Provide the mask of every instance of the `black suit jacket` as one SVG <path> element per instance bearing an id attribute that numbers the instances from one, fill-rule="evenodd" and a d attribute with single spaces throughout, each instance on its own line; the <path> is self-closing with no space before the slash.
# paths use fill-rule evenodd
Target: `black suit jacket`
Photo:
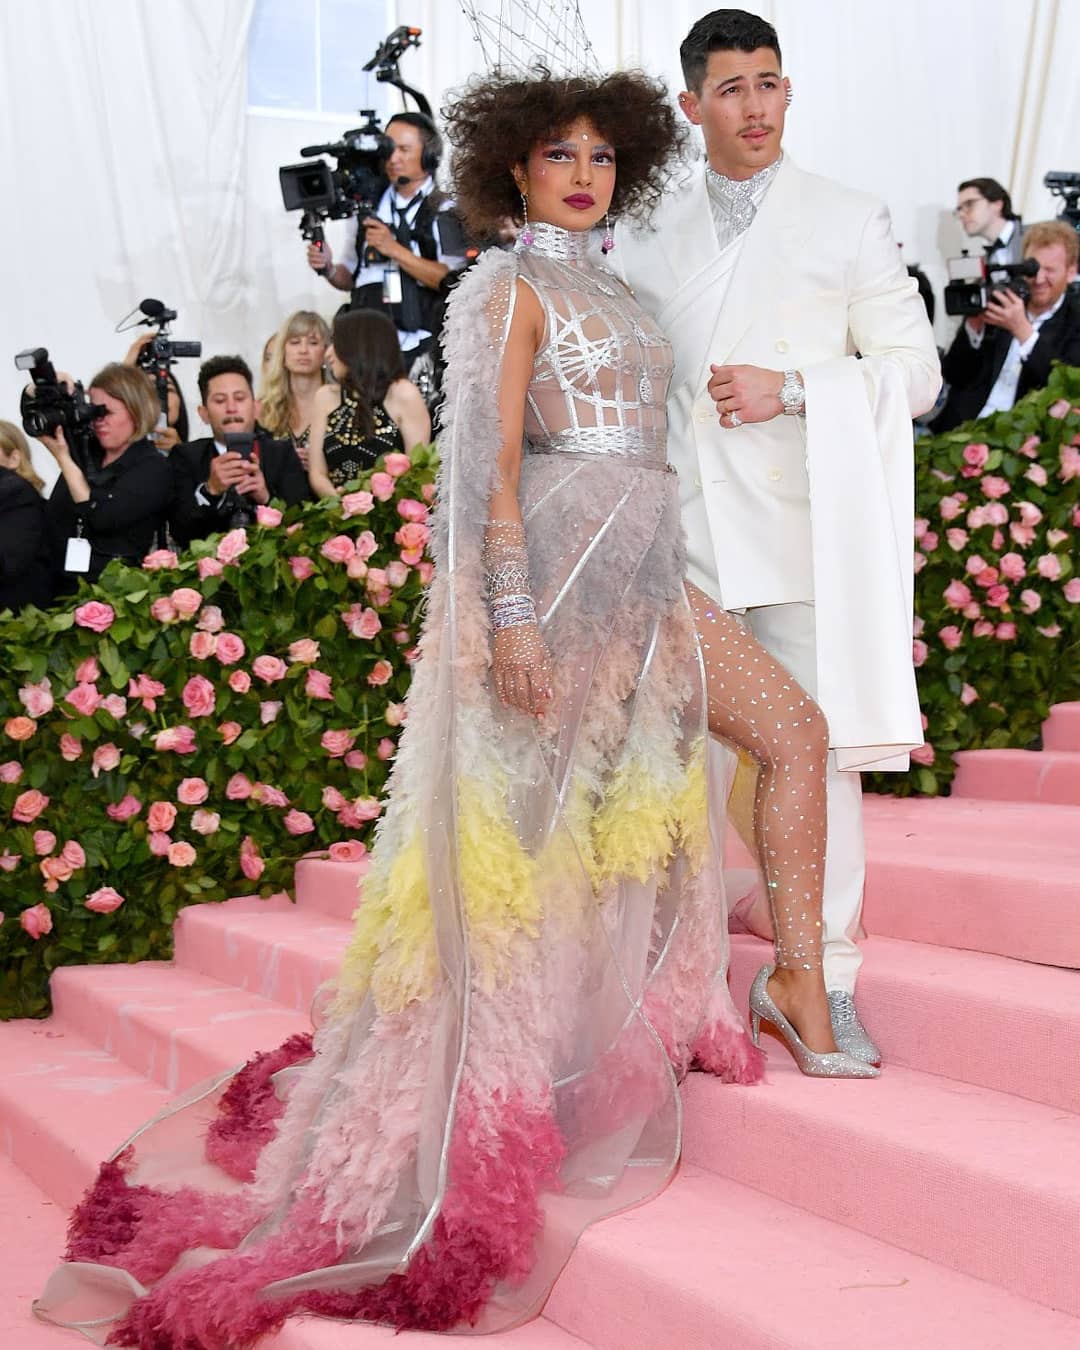
<path id="1" fill-rule="evenodd" d="M 211 505 L 203 506 L 194 494 L 207 481 L 216 451 L 213 438 L 208 437 L 177 446 L 168 457 L 174 480 L 174 494 L 170 525 L 177 542 L 184 546 L 227 528 L 233 505 L 226 496 L 211 500 Z M 271 498 L 282 499 L 288 507 L 312 497 L 306 473 L 290 440 L 273 440 L 262 428 L 256 428 L 256 437 L 260 464 Z"/>
<path id="2" fill-rule="evenodd" d="M 54 535 L 45 501 L 30 483 L 8 468 L 0 467 L 0 611 L 9 608 L 16 611 L 28 603 L 44 608 L 53 600 L 56 588 L 56 563 Z"/>
<path id="3" fill-rule="evenodd" d="M 945 408 L 932 425 L 936 432 L 948 431 L 965 421 L 978 417 L 1003 367 L 1013 336 L 1005 330 L 987 325 L 981 345 L 975 349 L 969 340 L 965 323 L 961 325 L 942 365 L 943 374 L 950 386 Z M 1080 366 L 1080 296 L 1068 290 L 1058 311 L 1042 325 L 1034 348 L 1023 363 L 1016 394 L 1017 402 L 1030 391 L 1045 387 L 1049 377 L 1051 364 L 1055 359 L 1071 366 Z"/>

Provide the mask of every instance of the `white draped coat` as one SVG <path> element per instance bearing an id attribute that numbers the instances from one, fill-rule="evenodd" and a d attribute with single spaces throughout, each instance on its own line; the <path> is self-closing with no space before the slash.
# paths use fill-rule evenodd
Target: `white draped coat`
<path id="1" fill-rule="evenodd" d="M 815 603 L 818 699 L 826 714 L 839 768 L 906 769 L 909 751 L 923 741 L 912 659 L 914 474 L 912 418 L 932 407 L 941 382 L 938 354 L 922 301 L 902 262 L 885 207 L 870 197 L 799 169 L 786 157 L 751 226 L 731 253 L 721 255 L 708 202 L 703 162 L 665 199 L 648 228 L 619 228 L 612 263 L 672 340 L 676 363 L 669 396 L 669 456 L 679 475 L 691 579 L 730 609 L 803 600 Z M 806 419 L 785 416 L 732 430 L 722 428 L 707 387 L 711 363 L 800 370 L 806 387 Z"/>

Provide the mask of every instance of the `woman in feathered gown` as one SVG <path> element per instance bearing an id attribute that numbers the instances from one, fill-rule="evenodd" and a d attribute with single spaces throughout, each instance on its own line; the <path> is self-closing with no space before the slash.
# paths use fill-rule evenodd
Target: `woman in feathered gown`
<path id="1" fill-rule="evenodd" d="M 777 961 L 757 981 L 792 1023 L 831 1074 L 861 1071 L 834 1050 L 820 966 L 826 728 L 818 708 L 735 621 L 686 583 L 676 481 L 666 462 L 664 400 L 672 363 L 667 341 L 611 272 L 589 257 L 590 229 L 612 212 L 643 211 L 657 200 L 678 134 L 663 88 L 638 74 L 595 79 L 493 79 L 470 87 L 451 113 L 460 205 L 478 228 L 530 213 L 515 252 L 489 251 L 459 285 L 450 307 L 433 584 L 402 742 L 348 954 L 322 1005 L 314 1044 L 301 1038 L 190 1094 L 116 1151 L 72 1219 L 68 1255 L 36 1307 L 40 1315 L 110 1344 L 154 1350 L 240 1350 L 300 1311 L 436 1330 L 494 1331 L 536 1314 L 584 1225 L 656 1194 L 672 1175 L 680 1150 L 679 1076 L 695 1065 L 732 1082 L 756 1082 L 763 1064 L 728 996 L 726 920 L 717 842 L 709 828 L 708 732 L 747 747 L 761 764 L 755 823 L 777 931 Z"/>

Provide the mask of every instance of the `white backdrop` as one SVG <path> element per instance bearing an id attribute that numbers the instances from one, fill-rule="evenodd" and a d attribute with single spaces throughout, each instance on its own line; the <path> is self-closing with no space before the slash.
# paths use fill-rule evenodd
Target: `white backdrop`
<path id="1" fill-rule="evenodd" d="M 128 340 L 112 333 L 116 322 L 144 296 L 157 296 L 180 311 L 173 336 L 202 339 L 205 353 L 240 350 L 255 367 L 264 340 L 289 310 L 308 305 L 331 317 L 337 296 L 305 269 L 295 218 L 281 209 L 276 166 L 297 160 L 300 145 L 331 139 L 355 120 L 247 111 L 247 43 L 254 0 L 7 0 L 0 7 L 0 142 L 8 185 L 8 205 L 0 229 L 4 300 L 0 308 L 0 416 L 16 417 L 19 384 L 11 358 L 20 347 L 46 344 L 60 365 L 88 378 L 103 361 L 121 356 Z M 888 201 L 907 260 L 922 262 L 940 290 L 943 258 L 963 241 L 950 213 L 960 178 L 989 174 L 1007 184 L 1027 221 L 1054 214 L 1040 180 L 1047 169 L 1080 170 L 1080 0 L 758 0 L 757 10 L 776 24 L 795 91 L 786 144 L 803 166 L 868 190 Z M 680 88 L 677 43 L 705 7 L 699 0 L 581 0 L 598 58 L 607 66 L 640 64 Z M 387 0 L 385 29 L 356 32 L 357 68 L 399 21 L 423 28 L 423 46 L 403 59 L 402 74 L 436 103 L 477 68 L 477 49 L 454 0 Z M 194 361 L 179 372 L 194 417 Z M 291 0 L 306 13 L 317 0 Z"/>

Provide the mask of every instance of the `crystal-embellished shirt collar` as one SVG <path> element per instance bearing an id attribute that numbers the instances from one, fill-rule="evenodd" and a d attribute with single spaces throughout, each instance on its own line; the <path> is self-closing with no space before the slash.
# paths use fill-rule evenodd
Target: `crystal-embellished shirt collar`
<path id="1" fill-rule="evenodd" d="M 590 251 L 591 231 L 571 231 L 546 222 L 533 222 L 523 229 L 514 248 L 519 251 L 525 250 L 563 262 L 578 263 L 586 261 Z M 525 243 L 523 237 L 527 231 L 531 232 L 532 238 L 531 243 Z"/>
<path id="2" fill-rule="evenodd" d="M 706 164 L 706 183 L 710 209 L 721 248 L 731 243 L 748 229 L 756 214 L 783 161 L 783 155 L 745 180 L 734 180 L 723 175 Z"/>

